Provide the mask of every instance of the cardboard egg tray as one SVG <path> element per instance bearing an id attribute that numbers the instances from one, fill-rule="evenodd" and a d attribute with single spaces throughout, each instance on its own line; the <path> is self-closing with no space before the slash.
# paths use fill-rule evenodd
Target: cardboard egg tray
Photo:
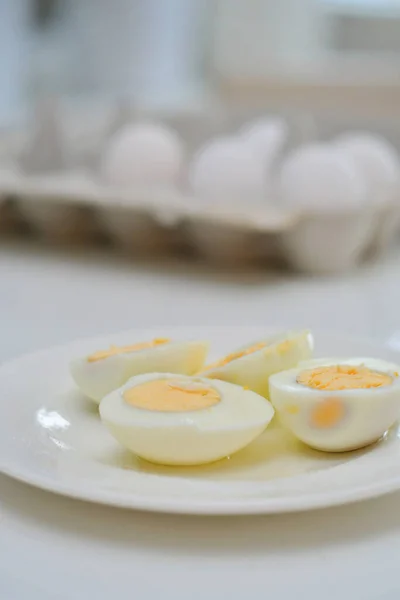
<path id="1" fill-rule="evenodd" d="M 267 266 L 272 263 L 286 264 L 298 270 L 319 273 L 340 271 L 352 268 L 371 253 L 384 252 L 399 231 L 400 209 L 398 203 L 354 213 L 301 213 L 288 212 L 269 202 L 238 207 L 223 203 L 216 205 L 198 200 L 185 191 L 176 189 L 120 189 L 111 187 L 102 181 L 97 168 L 98 154 L 112 131 L 122 124 L 121 114 L 116 114 L 100 127 L 98 122 L 89 133 L 86 119 L 81 120 L 86 126 L 86 134 L 82 134 L 75 121 L 75 139 L 60 132 L 59 124 L 66 123 L 53 103 L 37 115 L 33 134 L 7 132 L 0 136 L 0 236 L 20 232 L 29 232 L 57 243 L 71 244 L 98 244 L 108 240 L 133 255 L 183 253 L 189 257 L 203 257 L 210 262 L 259 264 Z M 190 147 L 195 147 L 200 142 L 192 132 L 199 131 L 205 136 L 207 130 L 198 118 L 185 115 L 172 123 Z"/>

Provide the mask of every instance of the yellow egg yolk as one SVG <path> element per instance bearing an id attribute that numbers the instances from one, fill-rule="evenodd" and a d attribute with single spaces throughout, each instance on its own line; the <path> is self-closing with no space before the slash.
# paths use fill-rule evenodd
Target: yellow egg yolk
<path id="1" fill-rule="evenodd" d="M 297 378 L 298 383 L 311 388 L 320 390 L 333 391 L 356 389 L 370 389 L 390 385 L 393 381 L 390 375 L 370 370 L 366 367 L 362 366 L 339 365 L 337 366 L 325 366 L 302 371 Z"/>
<path id="2" fill-rule="evenodd" d="M 151 411 L 164 412 L 182 412 L 195 411 L 210 408 L 219 402 L 221 398 L 219 393 L 213 388 L 204 386 L 201 382 L 185 382 L 170 380 L 159 379 L 144 383 L 124 391 L 123 398 L 126 403 L 134 407 Z"/>
<path id="3" fill-rule="evenodd" d="M 311 415 L 311 421 L 314 426 L 323 429 L 327 429 L 333 427 L 342 421 L 345 415 L 345 408 L 341 401 L 337 398 L 328 398 L 315 407 Z"/>
<path id="4" fill-rule="evenodd" d="M 232 353 L 219 360 L 212 364 L 205 367 L 201 372 L 204 372 L 210 369 L 219 368 L 224 366 L 237 359 L 247 356 L 264 348 L 268 345 L 264 342 L 260 342 L 253 345 L 243 350 Z"/>
<path id="5" fill-rule="evenodd" d="M 157 338 L 151 341 L 144 342 L 126 346 L 119 346 L 111 345 L 109 349 L 97 351 L 87 357 L 87 362 L 94 362 L 105 359 L 112 356 L 151 348 L 171 342 L 168 338 Z"/>

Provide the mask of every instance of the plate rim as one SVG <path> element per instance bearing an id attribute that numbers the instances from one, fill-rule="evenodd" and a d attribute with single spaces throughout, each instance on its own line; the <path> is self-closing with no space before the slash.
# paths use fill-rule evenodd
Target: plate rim
<path id="1" fill-rule="evenodd" d="M 373 486 L 357 486 L 348 490 L 316 494 L 312 496 L 307 495 L 285 498 L 247 498 L 228 502 L 225 498 L 221 501 L 209 501 L 203 498 L 199 503 L 191 499 L 189 504 L 187 496 L 161 499 L 157 496 L 132 495 L 128 502 L 123 496 L 119 499 L 109 492 L 103 496 L 102 494 L 91 494 L 67 485 L 46 483 L 46 478 L 33 477 L 22 470 L 9 469 L 0 462 L 0 474 L 4 475 L 23 484 L 61 497 L 123 509 L 158 513 L 191 515 L 218 516 L 282 514 L 307 512 L 314 510 L 346 505 L 374 499 L 390 493 L 394 493 L 400 489 L 400 475 Z"/>

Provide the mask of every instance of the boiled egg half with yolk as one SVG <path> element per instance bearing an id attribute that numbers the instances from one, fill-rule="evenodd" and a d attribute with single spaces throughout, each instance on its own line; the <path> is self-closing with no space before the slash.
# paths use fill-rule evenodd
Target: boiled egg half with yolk
<path id="1" fill-rule="evenodd" d="M 307 330 L 300 332 L 289 332 L 273 336 L 250 345 L 228 355 L 211 365 L 207 366 L 201 371 L 201 376 L 231 382 L 248 388 L 268 398 L 269 390 L 269 378 L 272 374 L 295 367 L 300 361 L 308 360 L 312 355 L 313 345 L 313 338 Z"/>
<path id="2" fill-rule="evenodd" d="M 208 350 L 208 343 L 200 341 L 173 342 L 166 338 L 159 338 L 149 341 L 123 346 L 111 345 L 109 348 L 95 351 L 86 356 L 73 360 L 70 365 L 70 372 L 76 384 L 84 394 L 97 403 L 108 393 L 124 384 L 131 376 L 154 372 L 174 372 L 189 375 L 199 371 L 203 366 Z"/>
<path id="3" fill-rule="evenodd" d="M 264 431 L 275 413 L 272 405 L 263 397 L 230 383 L 199 377 L 190 377 L 177 374 L 155 373 L 133 377 L 123 386 L 107 395 L 100 403 L 100 417 L 113 436 L 120 444 L 140 457 L 152 462 L 167 465 L 195 465 L 209 463 L 226 457 L 242 449 Z"/>
<path id="4" fill-rule="evenodd" d="M 365 358 L 355 359 L 322 359 L 302 363 L 299 367 L 273 375 L 270 379 L 270 398 L 282 421 L 296 437 L 308 445 L 319 450 L 337 452 L 357 449 L 375 442 L 393 425 L 400 415 L 400 367 L 384 361 Z"/>

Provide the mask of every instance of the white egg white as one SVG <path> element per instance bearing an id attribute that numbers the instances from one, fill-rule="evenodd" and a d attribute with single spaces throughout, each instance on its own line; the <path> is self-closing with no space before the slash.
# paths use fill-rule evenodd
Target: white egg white
<path id="1" fill-rule="evenodd" d="M 172 372 L 191 375 L 199 371 L 204 364 L 208 350 L 208 343 L 203 341 L 171 342 L 145 349 L 113 355 L 103 359 L 92 362 L 88 361 L 88 356 L 75 359 L 70 364 L 70 372 L 78 388 L 89 398 L 98 403 L 108 393 L 124 384 L 131 376 L 154 372 Z"/>
<path id="2" fill-rule="evenodd" d="M 273 375 L 270 379 L 270 399 L 282 422 L 299 439 L 308 445 L 319 450 L 335 452 L 354 450 L 378 441 L 400 416 L 400 366 L 381 360 L 366 358 L 327 358 L 303 362 L 296 368 Z M 325 390 L 317 389 L 298 383 L 297 379 L 302 371 L 324 366 L 339 366 L 350 365 L 357 367 L 364 367 L 376 372 L 389 375 L 392 379 L 392 384 L 373 388 L 361 389 Z M 324 404 L 332 401 L 340 404 L 341 417 L 330 426 L 317 426 L 312 418 L 313 412 Z"/>
<path id="3" fill-rule="evenodd" d="M 247 348 L 259 342 L 265 343 L 265 347 L 252 353 L 233 360 L 224 365 L 207 367 L 201 372 L 202 376 L 225 381 L 244 386 L 265 397 L 269 396 L 269 377 L 275 373 L 295 367 L 300 361 L 304 361 L 312 357 L 313 345 L 313 338 L 309 331 L 293 332 L 284 332 L 245 346 Z"/>
<path id="4" fill-rule="evenodd" d="M 263 432 L 273 418 L 274 410 L 268 401 L 255 393 L 229 383 L 198 377 L 187 377 L 176 374 L 152 373 L 131 378 L 125 385 L 106 396 L 100 403 L 100 414 L 102 421 L 113 436 L 120 444 L 142 458 L 155 463 L 170 465 L 191 465 L 204 464 L 224 458 L 242 449 Z M 220 401 L 210 408 L 186 412 L 165 412 L 146 410 L 129 405 L 123 398 L 124 391 L 157 379 L 177 381 L 190 384 L 197 383 L 216 390 L 220 396 Z"/>

